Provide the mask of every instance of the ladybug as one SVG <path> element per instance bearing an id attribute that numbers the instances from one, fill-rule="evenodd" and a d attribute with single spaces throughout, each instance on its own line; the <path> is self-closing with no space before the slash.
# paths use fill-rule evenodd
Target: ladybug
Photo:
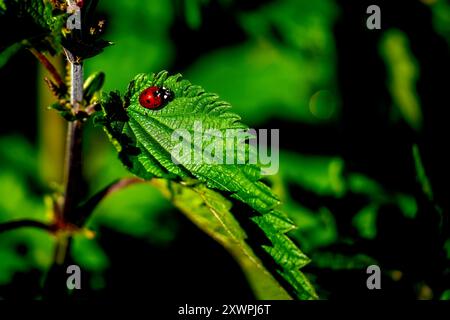
<path id="1" fill-rule="evenodd" d="M 173 92 L 165 87 L 151 86 L 142 91 L 139 97 L 139 102 L 142 107 L 149 109 L 159 109 L 165 106 L 169 102 L 173 100 L 174 96 Z"/>

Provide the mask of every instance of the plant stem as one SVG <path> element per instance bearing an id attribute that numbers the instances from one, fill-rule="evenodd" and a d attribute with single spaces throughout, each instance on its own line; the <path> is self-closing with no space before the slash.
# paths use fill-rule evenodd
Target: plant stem
<path id="1" fill-rule="evenodd" d="M 64 178 L 65 186 L 64 199 L 62 209 L 57 219 L 60 226 L 71 226 L 76 220 L 77 208 L 80 203 L 83 188 L 82 161 L 82 133 L 83 125 L 82 121 L 77 120 L 68 123 L 65 162 L 65 173 Z M 47 276 L 45 287 L 46 295 L 51 299 L 58 299 L 66 295 L 65 279 L 66 275 L 64 267 L 71 257 L 68 255 L 71 245 L 71 236 L 63 232 L 57 235 L 53 264 Z M 71 59 L 72 55 L 66 50 L 66 54 L 71 65 L 71 85 L 70 100 L 72 108 L 76 111 L 79 110 L 83 94 L 82 88 L 83 84 L 83 68 L 82 64 L 77 64 Z"/>
<path id="2" fill-rule="evenodd" d="M 34 48 L 33 49 L 32 47 L 28 49 L 39 61 L 47 70 L 51 75 L 57 86 L 61 89 L 67 88 L 59 73 L 51 62 L 41 53 Z"/>
<path id="3" fill-rule="evenodd" d="M 139 178 L 131 177 L 129 178 L 123 178 L 115 181 L 110 184 L 101 190 L 91 197 L 85 202 L 79 206 L 77 214 L 77 219 L 75 222 L 75 226 L 82 227 L 83 225 L 101 201 L 105 198 L 113 193 L 123 189 L 131 185 L 139 183 L 145 183 L 145 180 Z"/>
<path id="4" fill-rule="evenodd" d="M 77 208 L 80 203 L 82 192 L 83 181 L 82 174 L 82 135 L 83 123 L 79 120 L 68 123 L 65 162 L 65 189 L 63 206 L 58 221 L 62 226 L 73 224 L 76 219 Z M 54 261 L 46 279 L 45 289 L 49 298 L 60 298 L 67 293 L 64 280 L 66 275 L 64 266 L 71 257 L 67 254 L 70 250 L 71 238 L 69 234 L 62 233 L 58 235 L 54 256 Z M 77 62 L 71 52 L 65 50 L 66 56 L 71 68 L 70 73 L 70 100 L 71 106 L 75 114 L 79 109 L 83 99 L 83 66 L 81 62 Z M 68 0 L 68 5 L 76 5 L 72 0 Z"/>
<path id="5" fill-rule="evenodd" d="M 2 223 L 0 225 L 0 233 L 20 228 L 27 227 L 32 227 L 52 232 L 56 231 L 56 226 L 44 223 L 39 221 L 28 219 L 21 219 L 23 220 L 8 221 L 10 222 Z"/>
<path id="6" fill-rule="evenodd" d="M 62 213 L 62 222 L 72 222 L 75 218 L 74 216 L 81 197 L 82 175 L 82 130 L 83 124 L 81 120 L 69 122 L 67 135 L 67 139 L 65 173 L 65 195 Z M 80 104 L 83 99 L 83 67 L 82 63 L 76 63 L 72 54 L 67 50 L 65 50 L 66 55 L 71 67 L 71 72 L 70 77 L 71 81 L 70 92 L 70 102 L 75 114 L 80 108 Z"/>
<path id="7" fill-rule="evenodd" d="M 61 219 L 63 223 L 69 223 L 74 220 L 74 213 L 78 204 L 79 204 L 82 193 L 81 191 L 82 181 L 82 129 L 83 125 L 79 120 L 68 123 L 66 158 L 65 171 L 65 193 Z"/>

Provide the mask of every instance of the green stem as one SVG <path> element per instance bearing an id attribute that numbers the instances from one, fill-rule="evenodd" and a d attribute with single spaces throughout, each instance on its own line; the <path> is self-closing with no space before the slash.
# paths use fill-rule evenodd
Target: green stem
<path id="1" fill-rule="evenodd" d="M 58 218 L 59 225 L 65 226 L 73 224 L 77 219 L 77 208 L 81 201 L 83 183 L 82 166 L 82 133 L 83 125 L 82 121 L 76 120 L 68 124 L 65 162 L 65 187 L 63 207 L 60 215 Z M 63 233 L 58 235 L 57 242 L 55 248 L 53 265 L 48 273 L 45 289 L 49 299 L 57 298 L 61 296 L 65 296 L 65 278 L 66 276 L 64 267 L 69 258 L 69 254 L 71 245 L 71 236 Z M 71 58 L 71 54 L 66 51 L 68 59 L 71 64 L 71 105 L 75 112 L 80 108 L 80 104 L 82 100 L 82 88 L 83 80 L 81 64 L 75 64 Z"/>
<path id="2" fill-rule="evenodd" d="M 103 189 L 98 192 L 91 197 L 85 202 L 78 207 L 78 211 L 76 215 L 77 219 L 74 224 L 79 227 L 83 226 L 86 221 L 101 201 L 108 196 L 113 193 L 123 189 L 131 185 L 139 183 L 145 183 L 146 181 L 139 178 L 132 177 L 128 178 L 123 178 L 115 181 L 110 184 Z"/>
<path id="3" fill-rule="evenodd" d="M 29 219 L 21 219 L 23 220 L 8 221 L 10 222 L 2 223 L 0 225 L 0 233 L 13 230 L 20 228 L 27 227 L 31 227 L 41 229 L 47 231 L 52 232 L 56 231 L 56 226 L 47 224 L 43 222 L 38 221 Z"/>
<path id="4" fill-rule="evenodd" d="M 60 219 L 63 223 L 70 223 L 75 220 L 74 215 L 82 194 L 81 189 L 83 183 L 82 174 L 82 133 L 83 125 L 81 121 L 77 120 L 69 123 L 68 125 L 66 155 L 65 176 L 65 185 L 64 202 L 62 212 Z"/>

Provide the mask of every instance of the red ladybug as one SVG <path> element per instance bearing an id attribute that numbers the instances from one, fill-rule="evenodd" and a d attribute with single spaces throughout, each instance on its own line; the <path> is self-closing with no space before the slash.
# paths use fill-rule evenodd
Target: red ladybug
<path id="1" fill-rule="evenodd" d="M 172 91 L 164 87 L 150 86 L 152 87 L 147 88 L 143 90 L 139 97 L 139 103 L 144 107 L 148 109 L 158 109 L 163 107 L 169 102 L 173 100 L 174 96 Z"/>

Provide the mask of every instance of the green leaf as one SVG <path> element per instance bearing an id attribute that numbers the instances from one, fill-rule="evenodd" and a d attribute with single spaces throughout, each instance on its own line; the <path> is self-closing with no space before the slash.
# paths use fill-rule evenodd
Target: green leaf
<path id="1" fill-rule="evenodd" d="M 7 48 L 1 52 L 0 53 L 0 68 L 1 68 L 8 62 L 11 57 L 21 49 L 22 45 L 19 43 L 15 43 Z"/>
<path id="2" fill-rule="evenodd" d="M 229 129 L 243 130 L 248 128 L 240 120 L 239 116 L 231 112 L 229 103 L 219 100 L 217 95 L 205 92 L 202 88 L 182 79 L 180 75 L 168 76 L 167 71 L 154 75 L 139 74 L 130 84 L 123 98 L 116 91 L 104 96 L 102 104 L 104 116 L 101 121 L 108 135 L 119 153 L 119 157 L 131 172 L 145 179 L 156 177 L 190 182 L 194 179 L 210 188 L 218 190 L 246 204 L 255 211 L 248 217 L 260 227 L 271 244 L 262 246 L 278 265 L 277 271 L 290 286 L 289 290 L 302 299 L 316 298 L 314 290 L 299 269 L 310 261 L 285 234 L 294 228 L 293 222 L 275 208 L 281 203 L 268 187 L 260 181 L 261 172 L 260 166 L 248 164 L 223 164 L 211 158 L 201 161 L 185 161 L 190 157 L 195 160 L 196 155 L 202 154 L 212 141 L 200 141 L 194 137 L 200 130 L 197 125 L 200 121 L 203 129 L 214 129 L 223 134 Z M 175 98 L 160 110 L 149 110 L 141 106 L 139 102 L 140 93 L 146 88 L 151 86 L 165 87 L 173 92 Z M 183 129 L 195 138 L 191 142 L 193 147 L 188 153 L 176 154 L 177 165 L 171 157 L 179 143 L 171 138 L 176 129 Z M 244 160 L 253 149 L 247 145 L 245 154 L 241 154 L 235 149 L 231 150 L 236 159 Z M 226 152 L 230 150 L 229 143 L 224 143 Z"/>
<path id="3" fill-rule="evenodd" d="M 84 99 L 89 103 L 91 103 L 93 99 L 98 93 L 102 88 L 104 83 L 105 78 L 105 74 L 102 72 L 96 72 L 92 74 L 84 81 L 83 87 L 83 91 Z"/>

